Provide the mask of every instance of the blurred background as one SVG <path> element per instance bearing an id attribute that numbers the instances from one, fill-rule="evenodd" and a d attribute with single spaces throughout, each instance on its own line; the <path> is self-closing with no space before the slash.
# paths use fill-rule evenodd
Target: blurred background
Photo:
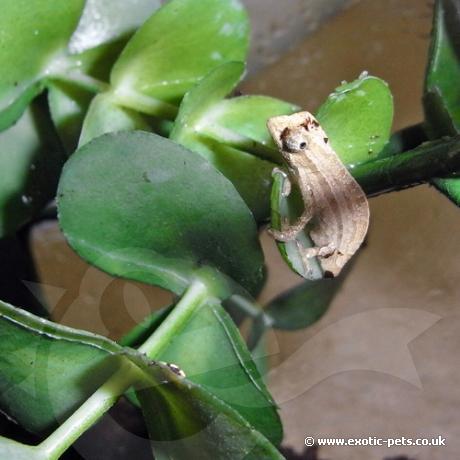
<path id="1" fill-rule="evenodd" d="M 460 226 L 460 212 L 433 188 L 423 186 L 371 199 L 371 227 L 366 245 L 359 255 L 349 275 L 327 314 L 311 328 L 298 332 L 276 332 L 271 334 L 269 352 L 272 369 L 268 376 L 269 385 L 280 407 L 285 429 L 285 444 L 295 458 L 315 458 L 313 451 L 303 451 L 305 437 L 445 437 L 447 447 L 392 447 L 320 448 L 317 458 L 333 460 L 362 460 L 406 458 L 422 460 L 457 460 L 460 447 L 460 368 L 457 363 L 460 346 L 460 317 L 457 304 L 460 294 L 457 230 Z M 365 69 L 389 82 L 395 98 L 395 130 L 420 122 L 422 118 L 421 95 L 429 42 L 433 2 L 424 0 L 246 0 L 254 27 L 252 54 L 248 78 L 241 89 L 244 93 L 271 95 L 298 104 L 312 113 L 342 80 L 353 80 Z M 67 246 L 56 224 L 49 220 L 33 230 L 32 243 L 46 301 L 53 307 L 53 317 L 64 324 L 119 338 L 152 310 L 170 301 L 169 293 L 135 283 L 114 279 L 81 261 Z M 268 262 L 269 281 L 259 300 L 262 305 L 282 291 L 301 282 L 282 262 L 272 241 L 264 234 L 262 238 Z M 101 459 L 101 441 L 90 433 L 76 446 L 87 459 Z M 113 435 L 117 424 L 114 418 L 105 425 Z"/>

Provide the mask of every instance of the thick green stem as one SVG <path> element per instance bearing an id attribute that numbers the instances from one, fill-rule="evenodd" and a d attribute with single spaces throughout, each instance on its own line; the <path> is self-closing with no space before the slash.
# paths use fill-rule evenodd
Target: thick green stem
<path id="1" fill-rule="evenodd" d="M 202 305 L 203 301 L 209 297 L 208 287 L 200 281 L 195 281 L 189 288 L 182 298 L 173 310 L 143 345 L 139 347 L 139 351 L 145 353 L 152 358 L 156 358 L 168 345 L 171 340 L 179 331 L 194 312 Z"/>
<path id="2" fill-rule="evenodd" d="M 419 123 L 402 129 L 402 130 L 395 132 L 391 137 L 388 144 L 387 144 L 382 153 L 383 156 L 388 156 L 411 150 L 416 148 L 428 140 L 423 123 Z"/>
<path id="3" fill-rule="evenodd" d="M 460 136 L 425 143 L 410 151 L 374 160 L 354 166 L 349 166 L 349 170 L 367 194 L 371 196 L 402 189 L 423 183 L 435 178 L 448 176 L 460 170 Z"/>
<path id="4" fill-rule="evenodd" d="M 141 370 L 134 364 L 127 360 L 122 360 L 120 369 L 89 398 L 61 425 L 46 439 L 35 448 L 45 458 L 49 460 L 58 459 L 79 437 L 99 420 L 116 402 L 121 395 L 131 386 L 144 378 Z M 195 281 L 189 288 L 170 314 L 153 334 L 138 350 L 151 356 L 157 355 L 167 346 L 171 339 L 209 295 L 208 287 L 200 281 Z"/>
<path id="5" fill-rule="evenodd" d="M 140 372 L 135 365 L 127 361 L 123 361 L 119 370 L 87 400 L 61 425 L 46 439 L 36 448 L 44 453 L 47 459 L 52 460 L 57 459 L 86 431 L 92 426 L 115 404 L 118 399 L 139 377 Z"/>
<path id="6" fill-rule="evenodd" d="M 52 80 L 67 82 L 70 82 L 82 89 L 92 93 L 97 93 L 106 91 L 110 88 L 109 84 L 100 80 L 94 78 L 88 75 L 78 72 L 71 72 L 71 71 L 65 74 L 58 74 L 50 76 L 49 79 Z"/>
<path id="7" fill-rule="evenodd" d="M 148 96 L 128 88 L 117 88 L 113 93 L 114 100 L 120 105 L 125 107 L 145 114 L 162 118 L 173 121 L 178 114 L 178 107 L 174 105 Z"/>

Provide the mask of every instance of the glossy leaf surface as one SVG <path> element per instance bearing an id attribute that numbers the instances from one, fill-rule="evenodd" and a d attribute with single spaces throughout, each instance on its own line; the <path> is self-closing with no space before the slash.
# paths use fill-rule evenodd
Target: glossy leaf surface
<path id="1" fill-rule="evenodd" d="M 245 59 L 248 45 L 248 18 L 245 10 L 238 0 L 172 0 L 161 7 L 137 32 L 129 42 L 112 70 L 111 81 L 117 97 L 121 103 L 130 107 L 139 106 L 143 98 L 147 98 L 145 110 L 152 115 L 174 116 L 175 112 L 174 108 L 189 89 L 211 70 L 224 62 Z"/>
<path id="2" fill-rule="evenodd" d="M 84 4 L 84 0 L 69 0 L 57 3 L 52 0 L 3 0 L 2 5 L 2 12 L 0 16 L 0 28 L 2 32 L 0 36 L 0 66 L 2 70 L 0 74 L 0 130 L 5 129 L 17 120 L 30 102 L 42 89 L 41 80 L 48 74 L 54 73 L 60 65 L 59 61 L 65 53 L 67 43 L 78 23 Z"/>
<path id="3" fill-rule="evenodd" d="M 122 347 L 104 338 L 42 320 L 10 305 L 0 302 L 1 359 L 0 364 L 0 403 L 3 411 L 14 417 L 25 427 L 35 432 L 49 429 L 55 422 L 55 417 L 60 421 L 109 377 L 122 360 L 128 360 L 138 368 L 140 380 L 135 383 L 145 416 L 155 446 L 161 450 L 174 451 L 169 458 L 182 459 L 199 457 L 204 458 L 226 459 L 242 458 L 250 452 L 257 456 L 246 458 L 282 458 L 274 447 L 243 418 L 223 402 L 200 386 L 177 376 L 166 367 L 148 360 L 141 354 Z M 0 455 L 4 458 L 13 455 L 18 458 L 36 460 L 48 458 L 34 448 L 22 445 L 6 439 L 0 439 Z M 197 435 L 192 439 L 186 437 L 192 433 Z M 238 437 L 238 442 L 234 443 L 234 436 Z"/>
<path id="4" fill-rule="evenodd" d="M 16 420 L 26 429 L 36 433 L 47 432 L 79 406 L 110 374 L 114 369 L 114 363 L 107 359 L 108 355 L 107 350 L 119 352 L 115 345 L 101 337 L 56 325 L 48 321 L 43 320 L 0 301 L 0 404 L 3 411 Z"/>
<path id="5" fill-rule="evenodd" d="M 156 458 L 165 458 L 177 460 L 187 460 L 193 458 L 199 458 L 205 460 L 228 460 L 243 459 L 247 460 L 274 459 L 280 460 L 284 458 L 273 445 L 227 405 L 196 384 L 187 384 L 184 380 L 160 386 L 158 391 L 138 391 L 137 394 L 140 401 Z"/>
<path id="6" fill-rule="evenodd" d="M 232 407 L 254 427 L 275 444 L 280 444 L 282 436 L 282 427 L 273 401 L 234 322 L 217 301 L 210 301 L 201 306 L 176 333 L 173 339 L 159 355 L 149 355 L 150 358 L 176 364 L 184 371 L 190 381 L 200 384 L 210 392 Z M 146 320 L 142 330 L 139 328 L 122 342 L 130 346 L 138 345 L 154 332 L 164 318 L 164 314 L 156 312 Z"/>
<path id="7" fill-rule="evenodd" d="M 80 146 L 101 135 L 112 132 L 125 130 L 129 131 L 138 130 L 150 131 L 150 127 L 142 115 L 137 112 L 118 106 L 112 102 L 110 93 L 101 93 L 94 98 L 91 103 L 84 120 L 79 142 Z"/>
<path id="8" fill-rule="evenodd" d="M 206 128 L 212 122 L 216 105 L 233 90 L 240 80 L 244 71 L 244 64 L 237 62 L 230 62 L 219 67 L 211 72 L 185 95 L 182 103 L 170 137 L 203 156 L 225 175 L 234 185 L 253 213 L 257 221 L 267 219 L 269 211 L 269 198 L 271 179 L 271 174 L 274 164 L 215 139 L 205 133 Z"/>
<path id="9" fill-rule="evenodd" d="M 160 5 L 160 0 L 86 0 L 85 7 L 77 28 L 74 32 L 69 43 L 69 49 L 71 53 L 79 54 L 86 51 L 116 40 L 125 35 L 129 35 L 147 20 Z"/>
<path id="10" fill-rule="evenodd" d="M 126 132 L 101 136 L 79 149 L 66 164 L 61 179 L 58 196 L 60 224 L 69 243 L 83 258 L 109 273 L 164 287 L 180 294 L 202 267 L 211 267 L 230 277 L 250 291 L 258 291 L 263 275 L 263 259 L 253 218 L 234 188 L 210 163 L 179 145 L 156 135 L 140 132 Z"/>
<path id="11" fill-rule="evenodd" d="M 67 56 L 70 66 L 74 68 L 69 79 L 65 72 L 58 81 L 54 80 L 47 83 L 51 115 L 68 153 L 73 153 L 77 146 L 86 112 L 97 88 L 89 88 L 85 78 L 90 76 L 102 82 L 108 82 L 111 68 L 130 37 L 134 32 L 159 6 L 159 2 L 155 0 L 87 0 L 77 28 L 74 32 L 68 46 L 70 53 L 74 53 Z"/>
<path id="12" fill-rule="evenodd" d="M 332 146 L 344 163 L 349 164 L 355 164 L 367 161 L 378 156 L 390 138 L 391 127 L 393 120 L 393 98 L 387 83 L 376 77 L 364 76 L 352 82 L 344 84 L 335 90 L 317 112 L 317 118 L 328 135 Z"/>
<path id="13" fill-rule="evenodd" d="M 282 161 L 281 156 L 267 128 L 267 120 L 271 117 L 291 114 L 301 109 L 297 106 L 271 97 L 252 95 L 220 100 L 201 120 L 199 125 L 201 133 L 214 139 L 278 164 Z"/>

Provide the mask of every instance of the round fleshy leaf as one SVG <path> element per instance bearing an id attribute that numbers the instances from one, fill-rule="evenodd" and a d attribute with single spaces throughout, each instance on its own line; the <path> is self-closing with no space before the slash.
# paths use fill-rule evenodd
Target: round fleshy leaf
<path id="1" fill-rule="evenodd" d="M 131 33 L 144 23 L 160 5 L 160 0 L 86 0 L 86 4 L 77 28 L 73 34 L 69 43 L 69 50 L 71 53 L 78 54 L 101 45 L 118 39 L 123 36 Z"/>
<path id="2" fill-rule="evenodd" d="M 248 209 L 230 182 L 207 161 L 173 142 L 153 134 L 135 131 L 104 135 L 80 148 L 71 158 L 64 169 L 59 187 L 58 198 L 60 224 L 71 246 L 85 259 L 109 273 L 161 286 L 180 294 L 201 267 L 211 267 L 232 278 L 252 293 L 258 290 L 263 277 L 263 258 L 257 236 L 255 223 Z"/>
<path id="3" fill-rule="evenodd" d="M 226 95 L 232 91 L 239 81 L 244 71 L 244 64 L 237 62 L 230 62 L 220 66 L 212 71 L 187 93 L 183 100 L 170 137 L 185 146 L 198 153 L 209 161 L 229 179 L 230 179 L 253 213 L 257 221 L 267 220 L 269 212 L 269 200 L 271 180 L 271 171 L 275 165 L 254 155 L 228 145 L 207 135 L 203 132 L 212 120 L 215 107 Z"/>
<path id="4" fill-rule="evenodd" d="M 272 117 L 282 115 L 288 115 L 300 110 L 298 106 L 270 97 L 253 95 L 224 99 L 215 104 L 205 117 L 200 121 L 200 130 L 204 135 L 226 144 L 276 163 L 281 163 L 281 156 L 267 128 L 267 120 Z"/>
<path id="5" fill-rule="evenodd" d="M 78 23 L 84 4 L 84 0 L 68 0 L 58 3 L 52 0 L 4 0 L 1 6 L 2 10 L 0 16 L 0 70 L 0 130 L 5 129 L 17 120 L 30 102 L 42 89 L 42 79 L 55 71 L 60 59 L 64 53 L 68 42 Z"/>
<path id="6" fill-rule="evenodd" d="M 148 358 L 174 363 L 184 371 L 190 381 L 198 383 L 232 407 L 259 431 L 277 446 L 282 440 L 282 429 L 274 402 L 267 390 L 248 349 L 235 324 L 219 302 L 209 301 L 204 303 L 176 329 L 174 336 L 160 352 L 153 354 L 147 353 Z M 124 346 L 136 347 L 141 345 L 160 325 L 171 308 L 159 312 L 155 312 L 134 329 L 123 341 Z"/>
<path id="7" fill-rule="evenodd" d="M 235 410 L 205 388 L 175 374 L 165 365 L 146 359 L 145 355 L 131 349 L 124 348 L 103 337 L 52 323 L 0 301 L 0 376 L 0 406 L 3 412 L 14 418 L 25 428 L 36 433 L 47 432 L 77 409 L 109 377 L 118 378 L 112 374 L 123 366 L 129 369 L 137 368 L 138 381 L 134 382 L 155 451 L 160 457 L 162 450 L 176 460 L 194 458 L 224 459 L 247 458 L 282 459 L 276 448 Z M 28 446 L 0 437 L 0 457 L 4 459 L 37 460 L 50 460 L 50 452 L 40 446 Z M 181 410 L 170 410 L 179 406 Z M 191 433 L 198 435 L 190 438 Z"/>
<path id="8" fill-rule="evenodd" d="M 244 60 L 247 54 L 249 27 L 246 11 L 238 0 L 172 0 L 160 8 L 138 31 L 129 42 L 112 70 L 111 81 L 117 98 L 121 104 L 156 115 L 174 117 L 176 112 L 176 106 L 188 90 L 212 69 L 227 61 Z"/>
<path id="9" fill-rule="evenodd" d="M 155 0 L 88 0 L 77 28 L 72 36 L 68 47 L 71 54 L 67 56 L 68 65 L 73 68 L 72 72 L 59 75 L 59 80 L 55 79 L 47 82 L 48 94 L 51 115 L 67 152 L 72 153 L 77 147 L 85 115 L 97 88 L 88 88 L 92 81 L 86 77 L 90 76 L 102 82 L 107 82 L 113 65 L 132 34 L 159 6 L 159 2 Z"/>
<path id="10" fill-rule="evenodd" d="M 101 93 L 95 97 L 92 101 L 83 123 L 82 129 L 79 142 L 80 146 L 101 135 L 112 132 L 127 130 L 127 131 L 140 130 L 150 131 L 150 127 L 142 115 L 129 109 L 120 107 L 113 103 L 110 93 Z"/>
<path id="11" fill-rule="evenodd" d="M 208 125 L 210 122 L 211 113 L 218 102 L 225 98 L 238 84 L 241 80 L 245 70 L 245 66 L 243 62 L 234 61 L 223 64 L 214 69 L 210 72 L 196 85 L 186 94 L 181 104 L 178 116 L 175 121 L 173 130 L 170 136 L 171 138 L 179 141 L 201 130 L 203 125 Z"/>
<path id="12" fill-rule="evenodd" d="M 393 118 L 393 98 L 387 83 L 376 77 L 364 75 L 353 82 L 342 85 L 335 90 L 317 112 L 317 118 L 328 135 L 331 145 L 345 164 L 355 164 L 367 161 L 378 156 L 389 140 Z"/>
<path id="13" fill-rule="evenodd" d="M 205 460 L 233 460 L 237 459 L 252 460 L 285 460 L 277 448 L 230 406 L 199 385 L 190 382 L 185 379 L 156 386 L 152 383 L 152 388 L 136 391 L 140 401 L 155 458 L 182 460 L 196 459 Z"/>

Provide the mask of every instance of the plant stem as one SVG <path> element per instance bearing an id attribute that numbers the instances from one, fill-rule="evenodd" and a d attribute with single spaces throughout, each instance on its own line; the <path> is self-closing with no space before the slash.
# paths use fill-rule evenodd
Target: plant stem
<path id="1" fill-rule="evenodd" d="M 235 306 L 239 310 L 245 314 L 245 316 L 248 316 L 253 319 L 262 319 L 268 327 L 273 323 L 273 319 L 270 315 L 265 312 L 263 308 L 253 301 L 249 300 L 249 299 L 239 295 L 233 295 L 227 302 L 231 305 Z"/>
<path id="2" fill-rule="evenodd" d="M 387 156 L 414 149 L 421 145 L 424 142 L 429 140 L 426 134 L 423 123 L 419 123 L 402 129 L 402 130 L 395 132 L 391 137 L 389 142 L 382 151 L 382 156 Z"/>
<path id="3" fill-rule="evenodd" d="M 162 101 L 127 88 L 118 88 L 113 92 L 114 98 L 119 105 L 149 115 L 167 119 L 168 120 L 174 120 L 178 112 L 178 107 L 174 105 Z"/>
<path id="4" fill-rule="evenodd" d="M 372 196 L 417 185 L 435 178 L 448 176 L 460 170 L 460 136 L 425 143 L 413 150 L 383 158 L 377 159 L 349 167 L 350 172 L 368 195 Z"/>
<path id="5" fill-rule="evenodd" d="M 46 458 L 52 460 L 57 459 L 87 430 L 92 426 L 115 404 L 118 399 L 139 377 L 139 371 L 135 365 L 124 359 L 119 370 L 106 382 L 87 400 L 61 425 L 46 439 L 42 443 L 37 446 L 37 449 L 45 454 Z"/>
<path id="6" fill-rule="evenodd" d="M 193 282 L 184 295 L 168 316 L 148 339 L 137 349 L 152 358 L 156 357 L 167 347 L 171 340 L 183 326 L 193 313 L 202 305 L 203 301 L 209 297 L 209 292 L 207 286 L 200 281 Z"/>
<path id="7" fill-rule="evenodd" d="M 68 73 L 51 75 L 49 80 L 54 80 L 66 82 L 70 82 L 82 89 L 92 93 L 97 93 L 106 91 L 110 88 L 109 84 L 100 80 L 94 78 L 88 75 L 78 72 L 73 72 L 69 71 Z"/>
<path id="8" fill-rule="evenodd" d="M 121 395 L 133 384 L 144 378 L 140 369 L 133 363 L 123 358 L 120 368 L 114 374 L 61 425 L 46 439 L 35 448 L 45 457 L 50 460 L 58 459 L 78 438 L 101 418 L 116 402 Z M 208 287 L 200 281 L 194 281 L 172 311 L 157 330 L 152 335 L 139 349 L 139 351 L 150 355 L 156 355 L 162 351 L 185 322 L 209 295 Z"/>

